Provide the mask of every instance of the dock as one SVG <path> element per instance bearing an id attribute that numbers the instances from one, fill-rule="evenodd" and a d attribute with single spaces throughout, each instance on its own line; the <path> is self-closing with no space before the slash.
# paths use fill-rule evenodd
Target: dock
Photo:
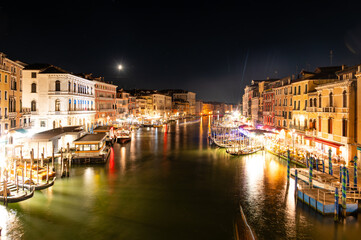
<path id="1" fill-rule="evenodd" d="M 335 214 L 336 209 L 335 200 L 335 192 L 329 191 L 323 189 L 317 188 L 299 188 L 297 191 L 297 199 L 310 206 L 310 207 L 323 215 L 331 215 Z M 349 215 L 357 213 L 359 204 L 360 201 L 356 200 L 352 196 L 346 200 L 346 214 Z M 356 194 L 356 192 L 354 197 L 361 199 L 360 193 Z M 341 203 L 341 199 L 339 196 L 339 203 Z M 341 204 L 339 204 L 339 209 L 341 209 Z"/>

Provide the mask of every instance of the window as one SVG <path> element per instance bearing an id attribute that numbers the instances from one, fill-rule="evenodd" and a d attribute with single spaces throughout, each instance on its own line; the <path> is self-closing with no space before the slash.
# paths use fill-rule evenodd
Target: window
<path id="1" fill-rule="evenodd" d="M 317 100 L 318 99 L 314 98 L 314 107 L 317 107 Z"/>
<path id="2" fill-rule="evenodd" d="M 347 137 L 347 119 L 342 119 L 342 135 L 343 137 Z"/>
<path id="3" fill-rule="evenodd" d="M 333 96 L 332 91 L 329 95 L 329 106 L 332 107 L 333 105 Z"/>
<path id="4" fill-rule="evenodd" d="M 74 83 L 74 86 L 73 91 L 76 92 L 76 83 Z"/>
<path id="5" fill-rule="evenodd" d="M 318 131 L 321 132 L 321 124 L 322 118 L 320 117 L 318 117 Z"/>
<path id="6" fill-rule="evenodd" d="M 35 88 L 37 88 L 36 83 L 32 83 L 31 86 L 31 93 L 36 93 L 37 89 Z"/>
<path id="7" fill-rule="evenodd" d="M 332 134 L 332 118 L 329 118 L 328 121 L 328 133 L 331 134 Z"/>
<path id="8" fill-rule="evenodd" d="M 55 111 L 60 111 L 60 101 L 58 98 L 55 102 Z"/>
<path id="9" fill-rule="evenodd" d="M 69 111 L 71 111 L 71 99 L 69 99 L 68 110 Z M 70 125 L 70 124 L 69 123 L 69 125 Z"/>
<path id="10" fill-rule="evenodd" d="M 301 93 L 301 86 L 298 86 L 298 95 L 302 94 Z"/>
<path id="11" fill-rule="evenodd" d="M 314 106 L 313 105 L 313 102 L 311 98 L 310 103 L 310 107 Z"/>
<path id="12" fill-rule="evenodd" d="M 304 109 L 308 108 L 307 107 L 307 100 L 305 100 L 305 104 Z"/>
<path id="13" fill-rule="evenodd" d="M 306 83 L 305 88 L 305 94 L 308 93 L 308 85 Z"/>
<path id="14" fill-rule="evenodd" d="M 68 92 L 72 91 L 71 90 L 71 84 L 69 80 L 68 85 Z"/>
<path id="15" fill-rule="evenodd" d="M 55 91 L 60 91 L 60 82 L 61 81 L 57 80 L 55 82 Z"/>
<path id="16" fill-rule="evenodd" d="M 36 111 L 36 101 L 34 100 L 32 101 L 31 102 L 31 111 Z"/>
<path id="17" fill-rule="evenodd" d="M 290 100 L 290 106 L 292 106 L 292 97 Z"/>
<path id="18" fill-rule="evenodd" d="M 46 122 L 44 121 L 40 121 L 40 127 L 46 127 Z"/>
<path id="19" fill-rule="evenodd" d="M 31 78 L 36 78 L 37 77 L 37 73 L 36 72 L 32 72 L 31 74 Z"/>
<path id="20" fill-rule="evenodd" d="M 4 99 L 7 100 L 7 91 L 5 91 L 4 95 Z"/>
<path id="21" fill-rule="evenodd" d="M 319 108 L 323 107 L 322 106 L 321 94 L 318 96 L 319 100 Z"/>
<path id="22" fill-rule="evenodd" d="M 343 107 L 346 108 L 347 106 L 347 94 L 345 89 L 342 94 L 343 102 Z"/>
<path id="23" fill-rule="evenodd" d="M 297 93 L 297 89 L 295 85 L 294 90 L 294 95 L 298 94 Z"/>
<path id="24" fill-rule="evenodd" d="M 5 75 L 5 83 L 7 83 L 7 77 L 9 76 Z"/>
<path id="25" fill-rule="evenodd" d="M 296 109 L 300 110 L 300 101 L 298 101 L 298 108 Z"/>

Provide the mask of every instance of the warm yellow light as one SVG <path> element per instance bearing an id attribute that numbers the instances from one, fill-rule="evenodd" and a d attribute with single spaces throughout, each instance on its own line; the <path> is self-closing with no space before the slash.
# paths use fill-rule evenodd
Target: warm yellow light
<path id="1" fill-rule="evenodd" d="M 123 66 L 119 64 L 118 67 L 119 70 L 122 70 L 123 68 Z"/>

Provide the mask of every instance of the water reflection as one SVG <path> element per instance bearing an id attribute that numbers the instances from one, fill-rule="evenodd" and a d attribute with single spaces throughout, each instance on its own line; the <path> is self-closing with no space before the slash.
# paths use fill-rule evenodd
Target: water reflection
<path id="1" fill-rule="evenodd" d="M 294 180 L 287 183 L 285 162 L 272 155 L 259 153 L 242 157 L 229 156 L 224 149 L 219 149 L 207 144 L 207 132 L 211 118 L 204 117 L 200 123 L 192 124 L 174 124 L 158 130 L 142 128 L 136 131 L 131 142 L 125 145 L 116 144 L 113 149 L 113 156 L 106 166 L 72 166 L 70 178 L 58 179 L 52 189 L 36 192 L 34 198 L 18 204 L 10 204 L 8 208 L 0 205 L 0 225 L 3 229 L 3 234 L 10 239 L 180 239 L 233 239 L 233 227 L 232 222 L 236 215 L 238 203 L 241 202 L 249 223 L 254 229 L 259 239 L 310 239 L 317 238 L 358 239 L 360 232 L 360 218 L 349 217 L 347 225 L 335 225 L 332 217 L 326 218 L 301 203 L 296 203 L 294 197 Z"/>

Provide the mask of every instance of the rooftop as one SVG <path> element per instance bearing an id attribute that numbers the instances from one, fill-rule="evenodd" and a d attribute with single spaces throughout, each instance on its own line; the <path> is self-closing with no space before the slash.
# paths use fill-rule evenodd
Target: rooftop
<path id="1" fill-rule="evenodd" d="M 40 141 L 44 140 L 49 141 L 54 138 L 62 135 L 69 134 L 77 134 L 85 130 L 80 126 L 68 126 L 66 127 L 57 128 L 53 129 L 38 133 L 32 136 L 30 140 L 33 141 Z"/>
<path id="2" fill-rule="evenodd" d="M 94 142 L 94 143 L 101 142 L 106 136 L 106 134 L 104 133 L 98 133 L 96 134 L 87 134 L 79 138 L 74 141 L 75 145 L 77 143 L 83 143 L 87 142 L 85 143 Z"/>

